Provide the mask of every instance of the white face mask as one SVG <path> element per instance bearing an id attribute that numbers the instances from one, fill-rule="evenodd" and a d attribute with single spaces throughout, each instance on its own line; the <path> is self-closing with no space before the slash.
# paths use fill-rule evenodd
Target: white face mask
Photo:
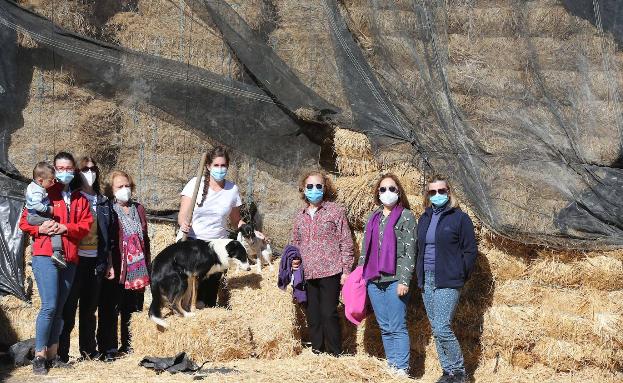
<path id="1" fill-rule="evenodd" d="M 96 173 L 90 170 L 89 170 L 85 172 L 81 172 L 81 175 L 83 179 L 88 185 L 89 187 L 93 186 L 94 182 L 96 178 Z"/>
<path id="2" fill-rule="evenodd" d="M 115 192 L 114 194 L 116 199 L 121 202 L 125 202 L 124 203 L 129 201 L 132 193 L 131 194 L 131 189 L 127 187 L 123 187 Z"/>
<path id="3" fill-rule="evenodd" d="M 380 201 L 386 206 L 390 207 L 391 206 L 392 206 L 398 201 L 399 197 L 397 193 L 388 190 L 384 193 L 380 193 L 379 196 Z"/>

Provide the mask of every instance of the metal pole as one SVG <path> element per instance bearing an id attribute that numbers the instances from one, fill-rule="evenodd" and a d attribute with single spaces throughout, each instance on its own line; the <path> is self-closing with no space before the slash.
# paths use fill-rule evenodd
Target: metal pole
<path id="1" fill-rule="evenodd" d="M 198 197 L 198 191 L 201 184 L 201 179 L 203 175 L 207 159 L 208 154 L 204 153 L 202 156 L 198 169 L 197 168 L 196 180 L 191 200 L 191 207 L 187 222 L 188 223 L 192 222 L 192 217 L 194 209 L 196 205 L 197 195 Z M 187 233 L 183 233 L 180 241 L 186 241 L 188 237 Z M 206 179 L 206 183 L 210 181 Z"/>

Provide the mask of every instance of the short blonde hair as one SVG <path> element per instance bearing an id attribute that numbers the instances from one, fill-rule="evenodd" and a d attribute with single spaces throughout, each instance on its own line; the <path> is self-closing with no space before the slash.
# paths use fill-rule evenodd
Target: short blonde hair
<path id="1" fill-rule="evenodd" d="M 122 176 L 127 178 L 130 184 L 131 191 L 134 192 L 135 190 L 135 183 L 130 175 L 123 171 L 118 170 L 114 170 L 109 173 L 108 178 L 108 182 L 106 183 L 104 193 L 109 199 L 114 200 L 114 194 L 112 190 L 112 185 L 116 177 Z"/>
<path id="2" fill-rule="evenodd" d="M 447 177 L 437 174 L 429 178 L 424 188 L 423 197 L 423 206 L 425 209 L 432 206 L 430 199 L 428 195 L 429 189 L 429 184 L 437 182 L 445 182 L 449 195 L 449 206 L 452 208 L 460 207 L 458 201 L 454 195 L 453 190 Z"/>
<path id="3" fill-rule="evenodd" d="M 299 180 L 299 190 L 300 198 L 305 202 L 307 202 L 304 192 L 305 192 L 307 178 L 311 176 L 320 176 L 323 180 L 324 188 L 323 201 L 331 201 L 335 199 L 337 195 L 336 190 L 328 174 L 321 170 L 310 170 L 303 173 Z"/>

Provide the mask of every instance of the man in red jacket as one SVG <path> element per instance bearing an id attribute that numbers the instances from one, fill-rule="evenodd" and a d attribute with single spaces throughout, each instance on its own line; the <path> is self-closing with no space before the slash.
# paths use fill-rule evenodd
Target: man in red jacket
<path id="1" fill-rule="evenodd" d="M 56 178 L 61 181 L 48 190 L 48 196 L 53 207 L 53 221 L 45 222 L 38 227 L 27 223 L 27 210 L 24 211 L 20 220 L 20 229 L 33 237 L 32 248 L 32 267 L 41 301 L 41 308 L 36 320 L 35 349 L 35 357 L 33 361 L 33 373 L 38 374 L 47 374 L 46 366 L 55 367 L 61 364 L 56 355 L 60 333 L 62 329 L 62 310 L 69 293 L 78 261 L 78 244 L 89 232 L 93 219 L 87 199 L 78 191 L 78 178 L 74 183 L 75 162 L 71 153 L 59 152 L 54 159 Z M 53 252 L 50 235 L 61 235 L 68 268 L 58 269 L 51 260 Z"/>

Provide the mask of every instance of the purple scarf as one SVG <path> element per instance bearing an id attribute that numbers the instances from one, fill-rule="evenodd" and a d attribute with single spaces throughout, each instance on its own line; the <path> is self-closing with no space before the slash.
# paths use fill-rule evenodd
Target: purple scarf
<path id="1" fill-rule="evenodd" d="M 379 232 L 382 210 L 375 212 L 367 224 L 365 229 L 366 259 L 364 266 L 363 277 L 366 280 L 371 280 L 381 276 L 381 272 L 390 275 L 395 275 L 396 271 L 396 252 L 397 242 L 394 227 L 399 219 L 404 208 L 397 204 L 392 210 L 388 218 L 388 221 L 384 228 L 382 244 L 379 250 Z"/>

